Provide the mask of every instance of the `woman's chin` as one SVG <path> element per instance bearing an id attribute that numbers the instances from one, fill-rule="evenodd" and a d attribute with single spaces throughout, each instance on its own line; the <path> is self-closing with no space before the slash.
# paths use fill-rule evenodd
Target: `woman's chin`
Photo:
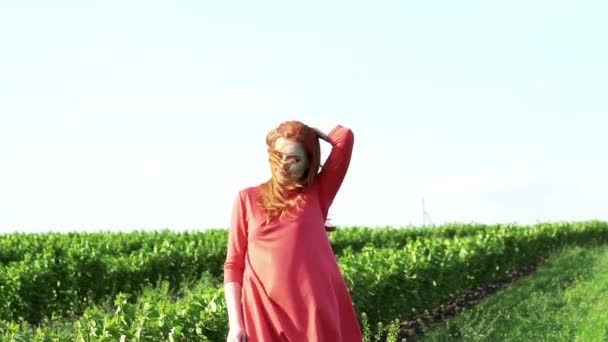
<path id="1" fill-rule="evenodd" d="M 289 178 L 285 176 L 278 174 L 279 175 L 275 175 L 275 177 L 274 177 L 277 182 L 281 184 L 288 184 L 289 182 Z"/>
<path id="2" fill-rule="evenodd" d="M 295 181 L 293 177 L 288 176 L 284 176 L 279 174 L 275 178 L 279 184 L 284 185 L 289 185 L 293 183 Z"/>

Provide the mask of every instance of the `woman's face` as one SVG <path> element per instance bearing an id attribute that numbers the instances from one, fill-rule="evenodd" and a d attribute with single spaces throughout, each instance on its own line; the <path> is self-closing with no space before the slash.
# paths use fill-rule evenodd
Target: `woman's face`
<path id="1" fill-rule="evenodd" d="M 305 173 L 308 167 L 308 159 L 305 150 L 302 145 L 293 140 L 282 138 L 284 137 L 279 137 L 275 142 L 274 148 L 277 154 L 279 162 L 275 167 L 273 164 L 273 173 L 280 184 L 287 184 L 299 180 Z"/>

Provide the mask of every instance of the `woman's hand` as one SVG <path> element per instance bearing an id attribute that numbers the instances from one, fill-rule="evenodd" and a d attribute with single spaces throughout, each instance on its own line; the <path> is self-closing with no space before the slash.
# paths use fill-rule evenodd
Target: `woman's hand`
<path id="1" fill-rule="evenodd" d="M 227 337 L 227 342 L 245 342 L 247 341 L 247 337 L 245 334 L 245 332 L 241 326 L 231 326 Z"/>
<path id="2" fill-rule="evenodd" d="M 316 133 L 319 138 L 323 140 L 328 141 L 327 133 L 323 130 L 316 127 L 312 127 L 311 125 L 311 127 Z M 325 129 L 325 131 L 329 132 L 331 130 Z"/>

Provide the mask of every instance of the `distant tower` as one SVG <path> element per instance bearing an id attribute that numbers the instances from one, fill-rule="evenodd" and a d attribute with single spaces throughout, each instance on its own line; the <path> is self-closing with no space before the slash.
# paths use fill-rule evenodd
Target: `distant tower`
<path id="1" fill-rule="evenodd" d="M 424 198 L 422 198 L 422 208 L 423 222 L 423 226 L 426 226 L 427 224 L 431 225 L 433 224 L 431 220 L 430 216 L 426 210 L 425 205 Z"/>

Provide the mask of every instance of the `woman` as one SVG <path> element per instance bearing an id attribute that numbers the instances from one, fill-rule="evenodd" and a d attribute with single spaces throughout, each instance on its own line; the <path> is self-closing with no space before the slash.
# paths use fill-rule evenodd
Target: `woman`
<path id="1" fill-rule="evenodd" d="M 234 201 L 224 272 L 224 284 L 229 320 L 228 342 L 304 341 L 351 342 L 362 341 L 361 331 L 350 295 L 327 236 L 327 232 L 336 228 L 326 225 L 328 211 L 343 181 L 350 163 L 355 136 L 349 128 L 338 125 L 327 134 L 316 128 L 310 127 L 298 121 L 285 121 L 269 133 L 266 138 L 272 178 L 264 183 L 240 190 Z M 320 172 L 320 138 L 332 144 L 332 150 Z"/>

